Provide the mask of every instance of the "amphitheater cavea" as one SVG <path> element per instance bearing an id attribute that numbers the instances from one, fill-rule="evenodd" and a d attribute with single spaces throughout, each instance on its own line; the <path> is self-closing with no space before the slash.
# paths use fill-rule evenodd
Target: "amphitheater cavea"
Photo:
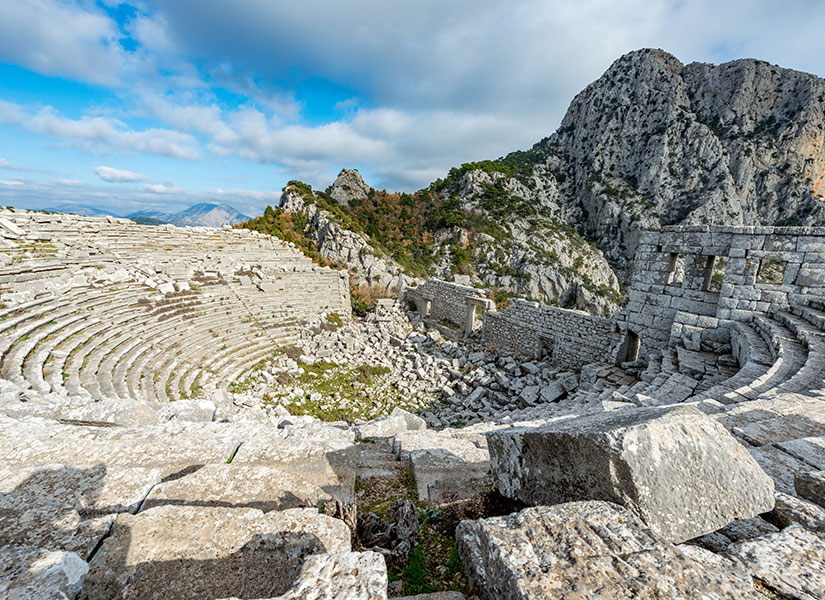
<path id="1" fill-rule="evenodd" d="M 0 351 L 0 471 L 0 596 L 7 598 L 321 598 L 377 600 L 400 595 L 416 573 L 395 568 L 436 538 L 451 545 L 439 579 L 455 586 L 420 598 L 585 598 L 596 588 L 603 598 L 821 598 L 825 584 L 825 229 L 760 227 L 670 227 L 641 237 L 626 307 L 611 319 L 520 300 L 500 310 L 476 288 L 431 279 L 379 304 L 364 320 L 351 315 L 347 272 L 317 266 L 290 245 L 248 230 L 137 225 L 127 220 L 8 210 L 0 211 Z M 342 411 L 354 396 L 324 387 L 339 367 L 357 384 L 359 414 Z"/>

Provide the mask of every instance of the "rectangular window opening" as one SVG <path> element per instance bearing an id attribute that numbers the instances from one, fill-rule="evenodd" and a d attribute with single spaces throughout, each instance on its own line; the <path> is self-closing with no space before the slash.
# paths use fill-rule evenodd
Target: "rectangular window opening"
<path id="1" fill-rule="evenodd" d="M 685 274 L 685 257 L 678 253 L 670 253 L 668 261 L 668 268 L 665 283 L 669 285 L 673 284 L 676 285 L 683 283 Z"/>
<path id="2" fill-rule="evenodd" d="M 761 263 L 757 275 L 757 283 L 762 284 L 776 284 L 778 285 L 783 283 L 785 269 L 787 265 L 787 261 L 771 259 L 764 259 Z"/>

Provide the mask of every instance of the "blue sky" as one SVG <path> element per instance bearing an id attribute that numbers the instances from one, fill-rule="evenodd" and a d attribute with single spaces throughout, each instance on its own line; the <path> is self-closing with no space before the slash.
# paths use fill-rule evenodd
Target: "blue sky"
<path id="1" fill-rule="evenodd" d="M 722 62 L 743 57 L 760 58 L 783 66 L 825 75 L 825 1 L 634 0 L 630 1 L 466 0 L 374 0 L 285 2 L 270 0 L 1 0 L 0 5 L 0 204 L 41 209 L 68 203 L 84 204 L 123 214 L 140 210 L 175 211 L 201 201 L 226 202 L 249 214 L 257 214 L 268 204 L 277 204 L 282 186 L 290 179 L 300 179 L 324 189 L 342 167 L 357 167 L 372 187 L 409 191 L 419 189 L 461 162 L 496 157 L 528 146 L 555 130 L 571 98 L 625 52 L 642 47 L 661 47 L 684 61 Z"/>

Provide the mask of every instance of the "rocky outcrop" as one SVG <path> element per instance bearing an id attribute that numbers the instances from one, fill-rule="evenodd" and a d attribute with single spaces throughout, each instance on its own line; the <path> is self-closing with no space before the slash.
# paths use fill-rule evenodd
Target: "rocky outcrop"
<path id="1" fill-rule="evenodd" d="M 774 505 L 774 485 L 742 446 L 713 419 L 691 407 L 672 407 L 623 410 L 558 421 L 536 428 L 517 428 L 492 432 L 488 436 L 492 468 L 498 489 L 506 496 L 531 504 L 551 504 L 573 500 L 605 500 L 622 504 L 638 515 L 659 537 L 674 542 L 681 542 L 718 529 L 736 518 L 747 518 L 769 511 Z"/>
<path id="2" fill-rule="evenodd" d="M 308 223 L 302 232 L 315 243 L 320 254 L 325 258 L 338 264 L 346 266 L 353 273 L 353 279 L 362 284 L 378 285 L 387 290 L 402 290 L 417 281 L 403 273 L 403 269 L 391 259 L 373 247 L 365 236 L 346 228 L 335 222 L 334 217 L 311 201 L 296 186 L 287 186 L 281 196 L 280 207 L 286 211 L 304 215 Z"/>
<path id="3" fill-rule="evenodd" d="M 492 289 L 503 289 L 514 295 L 576 307 L 594 314 L 609 315 L 617 310 L 618 280 L 602 253 L 553 217 L 541 216 L 542 207 L 534 207 L 532 216 L 523 218 L 513 213 L 500 221 L 489 214 L 485 216 L 500 233 L 496 236 L 456 226 L 443 228 L 433 232 L 433 263 L 430 274 L 440 278 Z M 402 289 L 421 281 L 408 275 L 403 267 L 374 243 L 366 233 L 352 230 L 353 225 L 330 211 L 320 207 L 316 197 L 301 186 L 292 184 L 284 188 L 279 208 L 301 216 L 306 223 L 302 233 L 310 239 L 324 258 L 348 267 L 360 283 L 378 285 L 387 290 Z M 468 195 L 477 188 L 482 191 L 502 178 L 496 173 L 473 172 L 466 175 Z M 467 214 L 485 213 L 477 200 L 467 200 L 462 207 Z M 349 171 L 362 183 L 357 171 L 345 170 L 330 190 L 329 195 L 344 193 L 339 181 Z M 458 260 L 469 261 L 470 268 L 462 273 L 455 270 Z M 354 197 L 347 196 L 341 205 L 347 207 Z"/>
<path id="4" fill-rule="evenodd" d="M 643 49 L 620 57 L 604 74 L 574 98 L 558 130 L 525 153 L 514 153 L 494 166 L 505 181 L 500 186 L 507 194 L 544 207 L 572 225 L 604 251 L 613 265 L 623 269 L 633 257 L 641 232 L 667 224 L 782 225 L 822 225 L 825 221 L 825 81 L 813 75 L 779 67 L 760 60 L 744 59 L 718 65 L 695 63 L 685 65 L 663 50 Z M 480 192 L 473 183 L 483 178 L 484 173 L 476 169 L 448 191 L 469 202 Z M 518 174 L 512 173 L 512 163 L 520 161 Z"/>
<path id="5" fill-rule="evenodd" d="M 706 562 L 698 560 L 652 534 L 632 513 L 614 504 L 603 502 L 576 502 L 557 506 L 529 508 L 508 516 L 461 522 L 456 533 L 458 547 L 470 579 L 485 600 L 537 600 L 545 598 L 592 599 L 636 598 L 645 600 L 722 598 L 757 599 L 751 579 L 732 562 L 707 553 Z"/>
<path id="6" fill-rule="evenodd" d="M 355 169 L 343 169 L 339 174 L 331 186 L 327 189 L 327 193 L 342 206 L 348 206 L 351 202 L 366 199 L 371 189 L 364 181 L 359 172 Z"/>

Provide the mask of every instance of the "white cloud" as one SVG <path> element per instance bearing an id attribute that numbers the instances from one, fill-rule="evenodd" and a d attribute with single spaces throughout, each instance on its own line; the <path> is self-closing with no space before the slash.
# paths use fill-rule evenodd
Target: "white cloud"
<path id="1" fill-rule="evenodd" d="M 19 186 L 24 184 L 20 181 L 19 181 L 0 180 L 0 185 L 9 186 Z"/>
<path id="2" fill-rule="evenodd" d="M 33 114 L 26 111 L 24 107 L 6 102 L 0 104 L 0 120 L 20 125 L 33 132 L 54 137 L 81 149 L 93 151 L 101 149 L 114 148 L 135 152 L 142 152 L 188 160 L 197 160 L 200 156 L 195 138 L 190 134 L 168 129 L 153 128 L 137 131 L 120 121 L 112 118 L 84 116 L 79 119 L 70 119 L 57 114 L 53 108 L 46 107 Z"/>
<path id="3" fill-rule="evenodd" d="M 117 40 L 118 34 L 116 26 L 108 17 L 84 3 L 80 5 L 56 0 L 3 0 L 0 4 L 0 58 L 5 62 L 17 64 L 41 74 L 61 76 L 98 84 L 111 84 L 116 82 L 122 61 L 121 50 Z"/>
<path id="4" fill-rule="evenodd" d="M 178 187 L 161 184 L 145 184 L 141 187 L 144 191 L 156 194 L 179 194 L 187 192 L 185 189 Z"/>
<path id="5" fill-rule="evenodd" d="M 0 158 L 0 168 L 4 169 L 22 171 L 28 170 L 28 168 L 23 166 L 16 163 L 11 162 L 4 158 Z"/>
<path id="6" fill-rule="evenodd" d="M 126 170 L 122 170 L 106 166 L 97 166 L 92 169 L 103 181 L 116 183 L 133 182 L 141 181 L 145 179 L 145 175 L 135 172 Z"/>

